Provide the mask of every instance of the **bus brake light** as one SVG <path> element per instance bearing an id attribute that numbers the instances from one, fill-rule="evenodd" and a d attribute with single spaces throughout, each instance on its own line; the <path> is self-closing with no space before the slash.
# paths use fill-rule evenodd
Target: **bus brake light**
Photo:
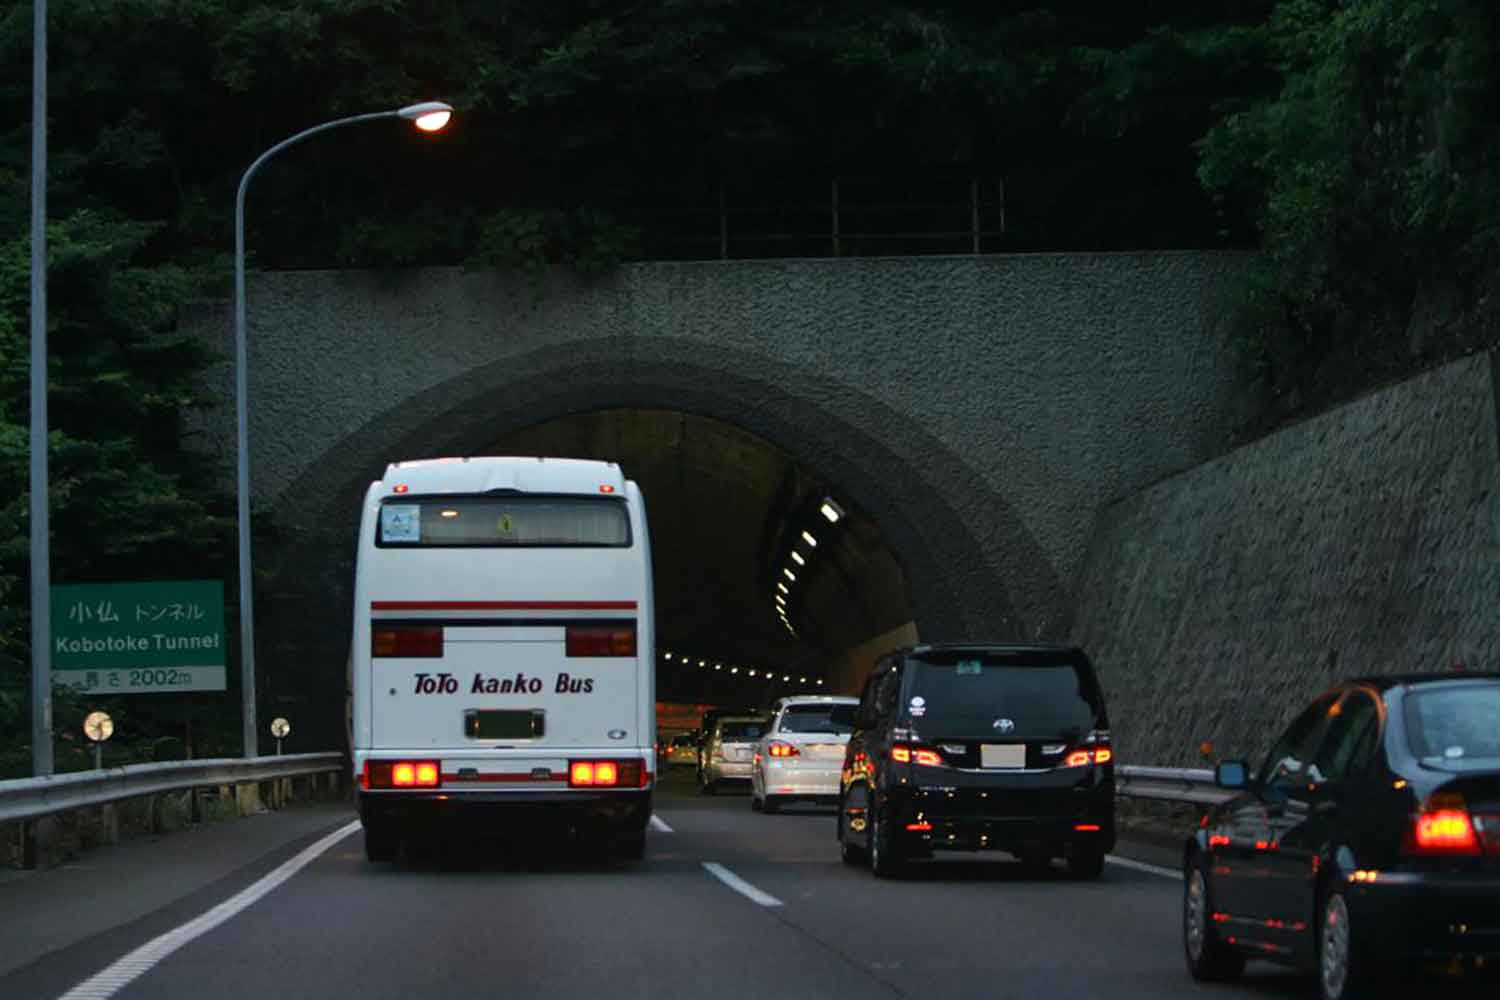
<path id="1" fill-rule="evenodd" d="M 598 627 L 570 626 L 565 631 L 565 652 L 568 657 L 634 657 L 637 651 L 636 634 L 634 624 L 622 626 Z"/>

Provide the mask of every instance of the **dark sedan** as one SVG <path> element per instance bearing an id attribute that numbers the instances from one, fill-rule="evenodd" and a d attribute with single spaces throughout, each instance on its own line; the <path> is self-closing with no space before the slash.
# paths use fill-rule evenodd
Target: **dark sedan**
<path id="1" fill-rule="evenodd" d="M 1184 940 L 1188 967 L 1196 979 L 1220 980 L 1238 977 L 1247 958 L 1266 958 L 1314 971 L 1327 1000 L 1384 995 L 1385 975 L 1399 969 L 1488 978 L 1500 964 L 1500 674 L 1452 673 L 1370 678 L 1343 683 L 1322 694 L 1289 725 L 1252 778 L 1244 761 L 1220 762 L 1217 783 L 1239 794 L 1211 810 L 1185 848 Z"/>

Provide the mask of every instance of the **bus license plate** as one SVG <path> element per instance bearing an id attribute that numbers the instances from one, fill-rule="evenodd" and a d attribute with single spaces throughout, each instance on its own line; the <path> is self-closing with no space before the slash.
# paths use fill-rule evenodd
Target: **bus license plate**
<path id="1" fill-rule="evenodd" d="M 1025 768 L 1026 758 L 1026 744 L 981 744 L 981 764 L 982 768 L 1009 769 Z"/>

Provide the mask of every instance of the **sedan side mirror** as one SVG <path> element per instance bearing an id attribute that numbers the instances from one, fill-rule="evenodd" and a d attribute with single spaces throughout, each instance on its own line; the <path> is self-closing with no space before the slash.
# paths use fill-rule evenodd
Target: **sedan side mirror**
<path id="1" fill-rule="evenodd" d="M 1219 762 L 1215 769 L 1215 783 L 1218 787 L 1226 789 L 1241 789 L 1247 787 L 1249 782 L 1248 765 L 1245 760 L 1228 760 Z"/>

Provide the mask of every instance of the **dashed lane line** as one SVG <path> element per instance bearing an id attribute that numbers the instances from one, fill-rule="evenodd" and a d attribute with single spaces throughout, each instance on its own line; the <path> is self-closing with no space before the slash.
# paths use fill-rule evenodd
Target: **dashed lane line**
<path id="1" fill-rule="evenodd" d="M 199 916 L 136 949 L 65 993 L 59 1000 L 106 1000 L 187 944 L 239 914 L 296 874 L 341 840 L 360 829 L 361 823 L 356 820 L 328 834 L 243 890 Z"/>
<path id="2" fill-rule="evenodd" d="M 650 818 L 650 827 L 660 832 L 669 834 L 674 832 L 672 828 L 657 816 L 653 813 Z"/>
<path id="3" fill-rule="evenodd" d="M 1182 872 L 1174 869 L 1138 861 L 1113 855 L 1106 855 L 1106 861 L 1117 866 L 1162 877 L 1179 880 L 1183 878 Z"/>
<path id="4" fill-rule="evenodd" d="M 723 866 L 715 862 L 702 862 L 702 867 L 729 887 L 762 906 L 771 907 L 778 907 L 782 905 L 781 901 L 747 882 Z"/>

